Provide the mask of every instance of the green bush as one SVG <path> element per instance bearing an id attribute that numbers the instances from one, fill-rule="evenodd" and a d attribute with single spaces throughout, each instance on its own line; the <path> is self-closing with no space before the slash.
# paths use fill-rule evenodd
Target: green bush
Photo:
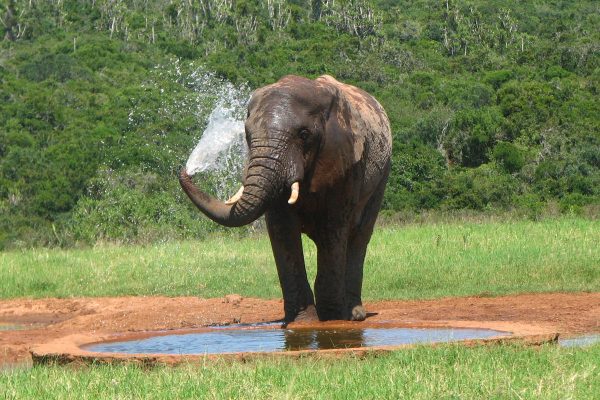
<path id="1" fill-rule="evenodd" d="M 469 209 L 485 211 L 485 210 L 506 209 L 510 208 L 519 192 L 519 182 L 515 177 L 499 171 L 495 166 L 486 164 L 477 168 L 460 170 L 453 174 L 448 174 L 443 182 L 443 191 L 448 194 L 441 203 L 442 208 L 451 210 L 464 208 Z"/>
<path id="2" fill-rule="evenodd" d="M 584 206 L 592 204 L 598 204 L 599 199 L 591 196 L 586 196 L 580 193 L 570 193 L 561 198 L 559 204 L 560 210 L 564 213 L 574 214 L 581 215 L 584 209 Z"/>
<path id="3" fill-rule="evenodd" d="M 123 171 L 118 173 L 110 170 L 103 170 L 98 178 L 92 182 L 88 195 L 80 199 L 74 209 L 69 229 L 74 240 L 89 243 L 100 241 L 139 242 L 149 242 L 180 238 L 199 238 L 216 229 L 216 225 L 201 216 L 182 193 L 174 176 L 167 180 L 152 173 L 146 173 L 139 171 Z"/>
<path id="4" fill-rule="evenodd" d="M 514 203 L 514 207 L 519 211 L 524 214 L 527 218 L 532 220 L 536 220 L 540 219 L 543 215 L 546 207 L 546 203 L 538 194 L 534 193 L 525 193 L 515 197 Z"/>
<path id="5" fill-rule="evenodd" d="M 437 207 L 441 200 L 440 195 L 436 190 L 446 173 L 445 162 L 440 153 L 430 147 L 415 141 L 408 144 L 395 143 L 392 159 L 392 168 L 384 200 L 384 208 L 395 210 L 433 209 Z"/>
<path id="6" fill-rule="evenodd" d="M 525 159 L 521 149 L 512 143 L 508 142 L 498 142 L 494 147 L 492 152 L 493 158 L 496 163 L 504 168 L 507 173 L 514 173 L 520 171 L 523 167 L 525 163 Z"/>
<path id="7" fill-rule="evenodd" d="M 560 124 L 556 110 L 561 105 L 558 98 L 559 94 L 556 88 L 545 82 L 531 81 L 526 82 L 518 81 L 511 81 L 503 86 L 497 93 L 501 111 L 508 121 L 507 138 L 512 139 L 517 139 L 522 143 L 530 146 L 540 144 L 542 131 Z"/>
<path id="8" fill-rule="evenodd" d="M 495 70 L 497 71 L 492 71 L 485 73 L 484 78 L 484 82 L 485 82 L 493 87 L 497 90 L 505 83 L 512 79 L 515 73 L 511 70 Z"/>
<path id="9" fill-rule="evenodd" d="M 444 138 L 443 146 L 448 155 L 449 159 L 452 163 L 467 167 L 477 167 L 489 161 L 491 151 L 498 138 L 503 137 L 503 118 L 498 109 L 494 107 L 487 107 L 480 109 L 468 109 L 457 112 L 452 120 L 447 134 Z"/>

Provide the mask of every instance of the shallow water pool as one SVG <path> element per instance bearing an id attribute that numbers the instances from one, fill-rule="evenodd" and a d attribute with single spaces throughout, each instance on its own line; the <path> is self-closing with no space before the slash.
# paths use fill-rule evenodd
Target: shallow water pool
<path id="1" fill-rule="evenodd" d="M 493 337 L 511 335 L 507 332 L 483 329 L 441 328 L 375 328 L 353 329 L 303 329 L 216 329 L 204 332 L 194 333 L 159 335 L 137 340 L 101 343 L 85 346 L 85 350 L 95 352 L 137 354 L 212 354 L 246 352 L 269 352 L 303 350 L 314 350 L 394 346 L 409 344 L 450 342 L 473 339 L 485 339 Z"/>

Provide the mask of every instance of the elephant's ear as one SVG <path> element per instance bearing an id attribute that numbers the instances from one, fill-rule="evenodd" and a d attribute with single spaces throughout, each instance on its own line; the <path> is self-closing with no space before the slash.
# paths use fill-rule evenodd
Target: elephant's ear
<path id="1" fill-rule="evenodd" d="M 357 162 L 362 158 L 365 139 L 363 132 L 356 124 L 360 124 L 360 118 L 356 118 L 356 113 L 347 97 L 344 85 L 333 78 L 327 75 L 317 78 L 316 82 L 327 94 L 328 103 L 324 107 L 323 117 L 324 121 L 324 131 L 319 153 L 316 158 L 314 170 L 310 184 L 310 192 L 316 192 L 332 186 L 346 174 L 353 164 Z"/>

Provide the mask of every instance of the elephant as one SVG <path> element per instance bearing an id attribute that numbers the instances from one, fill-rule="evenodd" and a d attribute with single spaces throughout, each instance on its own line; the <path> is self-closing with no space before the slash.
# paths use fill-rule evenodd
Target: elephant
<path id="1" fill-rule="evenodd" d="M 245 130 L 249 152 L 240 190 L 228 201 L 222 202 L 204 193 L 195 186 L 184 167 L 179 170 L 180 185 L 197 208 L 214 221 L 227 227 L 237 227 L 251 223 L 264 214 L 284 301 L 285 322 L 308 320 L 364 320 L 367 316 L 361 297 L 364 259 L 382 201 L 390 169 L 392 139 L 389 121 L 385 111 L 375 98 L 359 88 L 342 83 L 327 74 L 314 79 L 288 75 L 274 83 L 254 91 L 248 103 Z M 301 238 L 302 232 L 315 242 L 317 250 L 317 273 L 313 292 L 307 278 Z"/>

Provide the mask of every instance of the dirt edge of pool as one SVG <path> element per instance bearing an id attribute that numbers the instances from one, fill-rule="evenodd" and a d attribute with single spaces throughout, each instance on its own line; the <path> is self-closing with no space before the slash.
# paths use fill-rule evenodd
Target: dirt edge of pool
<path id="1" fill-rule="evenodd" d="M 65 336 L 35 347 L 31 349 L 33 365 L 48 364 L 78 364 L 82 365 L 99 364 L 133 364 L 145 366 L 204 363 L 210 360 L 235 360 L 242 361 L 278 357 L 294 358 L 311 357 L 342 357 L 347 356 L 360 357 L 384 353 L 421 346 L 438 346 L 450 343 L 465 346 L 480 346 L 512 343 L 530 346 L 538 346 L 549 343 L 558 343 L 559 334 L 542 327 L 531 324 L 510 323 L 502 321 L 416 321 L 400 323 L 396 322 L 380 322 L 376 323 L 364 322 L 329 321 L 287 325 L 289 329 L 357 329 L 380 328 L 443 328 L 466 329 L 482 329 L 498 331 L 507 333 L 483 339 L 471 339 L 441 343 L 409 344 L 382 346 L 327 349 L 316 350 L 312 349 L 263 352 L 245 352 L 210 354 L 193 354 L 111 353 L 88 351 L 86 347 L 97 343 L 135 340 L 164 335 L 179 335 L 191 333 L 200 333 L 210 331 L 210 326 L 196 329 L 133 332 L 102 334 L 74 334 Z M 254 328 L 251 324 L 244 329 L 264 329 L 264 327 Z"/>

